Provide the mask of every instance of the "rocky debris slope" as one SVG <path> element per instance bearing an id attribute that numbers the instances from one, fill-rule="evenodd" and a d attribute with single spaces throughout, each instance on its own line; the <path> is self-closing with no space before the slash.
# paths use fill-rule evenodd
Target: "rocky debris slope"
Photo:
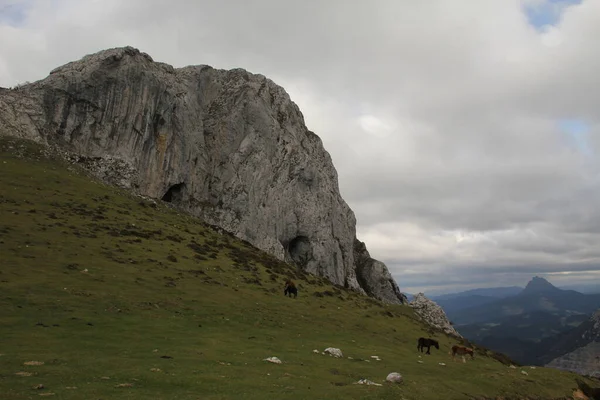
<path id="1" fill-rule="evenodd" d="M 356 222 L 354 214 L 339 194 L 337 173 L 319 137 L 306 128 L 302 114 L 283 89 L 264 76 L 252 74 L 242 69 L 218 70 L 205 65 L 192 66 L 176 69 L 169 65 L 153 61 L 150 56 L 130 47 L 101 51 L 55 69 L 46 79 L 11 90 L 0 88 L 0 132 L 31 139 L 58 147 L 72 155 L 73 159 L 110 183 L 131 189 L 139 194 L 167 201 L 224 229 L 283 260 L 294 262 L 308 272 L 327 277 L 334 283 L 369 294 L 390 303 L 401 303 L 403 299 L 384 264 L 375 260 L 359 263 L 355 260 Z"/>
<path id="2" fill-rule="evenodd" d="M 547 365 L 549 367 L 575 372 L 584 375 L 594 376 L 600 378 L 600 308 L 591 316 L 589 320 L 583 323 L 570 334 L 565 336 L 550 350 L 553 351 L 562 348 L 564 354 L 551 360 Z"/>
<path id="3" fill-rule="evenodd" d="M 439 329 L 446 333 L 446 334 L 458 337 L 462 337 L 454 328 L 451 324 L 442 308 L 433 301 L 427 298 L 423 293 L 418 293 L 409 304 L 420 317 L 427 323 L 435 328 Z"/>

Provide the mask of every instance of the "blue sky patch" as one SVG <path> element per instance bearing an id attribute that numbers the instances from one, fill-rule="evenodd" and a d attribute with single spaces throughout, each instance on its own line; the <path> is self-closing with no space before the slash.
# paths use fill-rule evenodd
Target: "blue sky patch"
<path id="1" fill-rule="evenodd" d="M 525 7 L 524 10 L 530 24 L 538 29 L 540 29 L 547 25 L 557 25 L 560 21 L 562 13 L 567 7 L 580 4 L 583 0 L 544 0 L 540 5 L 536 6 Z"/>
<path id="2" fill-rule="evenodd" d="M 560 130 L 565 134 L 568 144 L 584 154 L 591 156 L 592 150 L 589 144 L 588 139 L 590 128 L 588 124 L 581 120 L 577 119 L 563 119 L 558 122 Z"/>
<path id="3" fill-rule="evenodd" d="M 0 1 L 0 24 L 8 25 L 13 26 L 20 26 L 25 20 L 27 16 L 27 12 L 33 2 L 30 0 L 13 0 L 5 2 Z"/>

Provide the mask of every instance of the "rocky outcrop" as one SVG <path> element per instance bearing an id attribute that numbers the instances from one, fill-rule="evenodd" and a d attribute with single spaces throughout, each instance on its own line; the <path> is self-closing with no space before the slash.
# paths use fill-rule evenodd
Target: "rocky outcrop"
<path id="1" fill-rule="evenodd" d="M 11 90 L 0 90 L 0 132 L 44 142 L 74 154 L 81 163 L 109 182 L 131 189 L 140 194 L 167 201 L 224 229 L 283 260 L 296 263 L 308 272 L 328 277 L 334 283 L 371 294 L 385 301 L 396 303 L 402 299 L 385 265 L 374 260 L 357 264 L 355 257 L 355 216 L 339 193 L 337 174 L 330 157 L 318 136 L 306 128 L 302 114 L 283 89 L 262 75 L 255 75 L 241 69 L 219 70 L 203 65 L 175 69 L 169 65 L 153 61 L 150 56 L 133 48 L 127 47 L 103 51 L 54 69 L 46 79 Z"/>
<path id="2" fill-rule="evenodd" d="M 369 295 L 373 297 L 388 303 L 408 303 L 406 296 L 400 292 L 399 288 L 386 266 L 381 262 L 370 257 L 370 255 L 364 243 L 355 238 L 354 245 L 354 258 L 356 265 L 356 275 L 360 285 Z"/>
<path id="3" fill-rule="evenodd" d="M 409 304 L 420 317 L 428 324 L 435 328 L 440 330 L 449 335 L 458 337 L 462 337 L 454 328 L 451 324 L 442 308 L 433 301 L 427 298 L 423 293 L 418 293 Z"/>
<path id="4" fill-rule="evenodd" d="M 546 366 L 559 369 L 566 370 L 589 376 L 600 377 L 600 309 L 593 314 L 589 320 L 583 323 L 571 332 L 565 335 L 550 349 L 553 352 L 564 353 L 550 361 Z"/>

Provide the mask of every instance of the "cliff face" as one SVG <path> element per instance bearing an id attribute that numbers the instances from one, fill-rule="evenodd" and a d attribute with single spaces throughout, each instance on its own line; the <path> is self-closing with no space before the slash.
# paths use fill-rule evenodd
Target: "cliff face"
<path id="1" fill-rule="evenodd" d="M 355 217 L 339 193 L 337 174 L 320 138 L 306 128 L 302 114 L 283 89 L 263 76 L 251 74 L 241 69 L 225 71 L 201 65 L 176 69 L 166 64 L 155 62 L 146 54 L 129 47 L 102 51 L 53 70 L 46 79 L 12 90 L 0 90 L 0 128 L 2 132 L 47 143 L 81 156 L 77 160 L 111 183 L 132 189 L 141 194 L 175 203 L 187 211 L 227 230 L 281 259 L 295 262 L 308 272 L 328 277 L 335 283 L 368 293 L 387 302 L 400 303 L 402 298 L 385 265 L 377 261 L 377 268 L 358 268 L 370 277 L 362 285 L 357 278 L 357 263 L 355 259 Z M 370 282 L 388 281 L 374 290 Z"/>

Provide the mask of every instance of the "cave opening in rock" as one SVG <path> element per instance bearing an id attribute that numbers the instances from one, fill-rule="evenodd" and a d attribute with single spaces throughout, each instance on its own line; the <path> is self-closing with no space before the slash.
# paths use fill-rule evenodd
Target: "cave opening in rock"
<path id="1" fill-rule="evenodd" d="M 183 193 L 185 189 L 185 183 L 182 182 L 171 186 L 164 195 L 163 194 L 162 200 L 166 202 L 170 202 L 177 203 L 181 201 L 183 197 Z"/>
<path id="2" fill-rule="evenodd" d="M 312 258 L 312 246 L 308 237 L 304 236 L 297 236 L 289 242 L 288 251 L 291 259 L 298 265 L 304 268 Z"/>

